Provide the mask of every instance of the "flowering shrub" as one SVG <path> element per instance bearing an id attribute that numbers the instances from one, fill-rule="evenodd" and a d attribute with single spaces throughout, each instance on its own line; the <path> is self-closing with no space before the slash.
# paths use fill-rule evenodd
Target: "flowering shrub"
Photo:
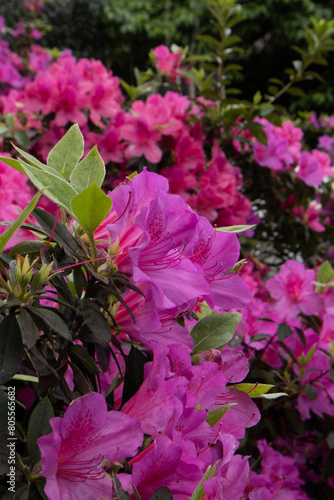
<path id="1" fill-rule="evenodd" d="M 210 75 L 207 82 L 196 72 L 200 96 L 194 100 L 180 91 L 196 81 L 182 50 L 158 46 L 152 52 L 158 74 L 134 88 L 122 82 L 131 100 L 124 99 L 119 79 L 99 61 L 75 58 L 67 51 L 52 62 L 50 54 L 33 43 L 22 59 L 5 44 L 1 45 L 6 62 L 1 99 L 3 115 L 0 178 L 3 195 L 0 205 L 3 222 L 0 238 L 1 261 L 0 284 L 0 380 L 3 388 L 14 388 L 19 402 L 16 433 L 20 472 L 14 485 L 15 497 L 80 498 L 152 498 L 252 500 L 330 498 L 333 493 L 332 466 L 334 401 L 333 383 L 334 279 L 331 225 L 333 221 L 331 118 L 311 116 L 304 121 L 280 120 L 272 104 L 254 95 L 254 102 L 234 108 Z M 41 2 L 25 2 L 32 12 L 39 12 Z M 17 161 L 10 142 L 13 138 L 21 156 Z M 241 233 L 243 256 L 235 232 Z M 18 37 L 25 25 L 19 25 L 13 35 Z M 1 389 L 0 404 L 7 400 Z"/>

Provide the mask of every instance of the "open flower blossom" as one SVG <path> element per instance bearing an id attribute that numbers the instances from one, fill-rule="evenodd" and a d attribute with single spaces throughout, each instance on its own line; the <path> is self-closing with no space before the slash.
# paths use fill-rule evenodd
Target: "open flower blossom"
<path id="1" fill-rule="evenodd" d="M 320 311 L 323 305 L 322 298 L 314 290 L 314 286 L 313 282 L 316 281 L 316 275 L 314 270 L 306 269 L 302 263 L 290 260 L 281 266 L 280 273 L 267 281 L 267 288 L 273 298 L 277 300 L 275 308 L 282 318 L 282 320 L 289 320 L 301 313 L 311 315 Z"/>
<path id="2" fill-rule="evenodd" d="M 136 453 L 143 440 L 143 433 L 139 423 L 133 418 L 120 412 L 112 411 L 108 412 L 104 397 L 96 393 L 91 393 L 76 399 L 68 406 L 63 418 L 55 417 L 50 420 L 52 432 L 37 439 L 41 454 L 42 476 L 46 477 L 45 493 L 50 500 L 67 500 L 95 498 L 97 499 L 110 498 L 112 494 L 112 485 L 111 478 L 104 472 L 104 463 L 108 466 L 116 460 L 121 460 Z"/>
<path id="3" fill-rule="evenodd" d="M 238 261 L 240 247 L 236 234 L 216 232 L 205 218 L 199 216 L 192 211 L 180 196 L 168 194 L 168 182 L 164 177 L 145 170 L 111 193 L 113 204 L 113 210 L 95 232 L 96 239 L 117 244 L 118 250 L 113 262 L 119 271 L 130 275 L 137 286 L 149 288 L 152 292 L 151 296 L 159 313 L 177 308 L 184 311 L 194 306 L 201 296 L 216 310 L 226 310 L 244 305 L 250 298 L 250 289 L 236 273 L 229 272 Z"/>

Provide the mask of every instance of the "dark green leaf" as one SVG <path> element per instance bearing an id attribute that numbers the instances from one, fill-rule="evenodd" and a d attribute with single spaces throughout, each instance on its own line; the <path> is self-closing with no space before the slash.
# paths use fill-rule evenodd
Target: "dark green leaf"
<path id="1" fill-rule="evenodd" d="M 10 380 L 12 376 L 16 374 L 20 366 L 23 355 L 23 348 L 20 328 L 16 319 L 15 315 L 10 313 L 0 322 L 0 384 L 3 384 Z"/>
<path id="2" fill-rule="evenodd" d="M 82 308 L 82 313 L 85 321 L 89 329 L 94 335 L 98 342 L 103 345 L 107 345 L 111 339 L 111 327 L 107 320 L 101 311 L 101 308 L 96 304 L 88 299 L 83 299 L 81 304 Z"/>
<path id="3" fill-rule="evenodd" d="M 28 312 L 25 308 L 21 308 L 20 313 L 18 316 L 18 319 L 20 326 L 22 337 L 23 344 L 26 348 L 30 350 L 35 345 L 37 340 L 39 337 L 39 331 L 36 326 L 33 320 Z"/>
<path id="4" fill-rule="evenodd" d="M 31 459 L 33 464 L 37 463 L 41 457 L 39 448 L 36 441 L 40 436 L 48 434 L 52 431 L 52 429 L 49 422 L 52 417 L 54 417 L 54 413 L 52 405 L 48 397 L 45 397 L 35 408 L 33 411 L 29 421 L 27 438 L 29 455 Z"/>
<path id="5" fill-rule="evenodd" d="M 90 384 L 87 379 L 84 375 L 82 371 L 74 364 L 71 364 L 71 365 L 73 372 L 73 382 L 77 391 L 80 393 L 78 394 L 84 395 L 88 393 L 93 392 L 93 390 Z"/>
<path id="6" fill-rule="evenodd" d="M 317 397 L 317 391 L 315 387 L 310 384 L 306 384 L 305 388 L 305 392 L 308 399 L 312 401 L 316 399 Z"/>
<path id="7" fill-rule="evenodd" d="M 58 221 L 55 229 L 53 235 L 53 240 L 66 249 L 75 254 L 81 251 L 81 248 L 77 242 L 71 234 L 62 223 Z M 50 235 L 53 229 L 55 221 L 55 217 L 38 207 L 33 210 L 33 215 L 44 231 L 49 235 Z"/>
<path id="8" fill-rule="evenodd" d="M 263 341 L 261 340 L 266 340 L 271 336 L 267 334 L 257 334 L 251 337 L 249 342 L 251 343 L 256 342 Z"/>
<path id="9" fill-rule="evenodd" d="M 250 130 L 249 131 L 257 140 L 265 145 L 267 145 L 267 136 L 263 129 L 263 127 L 261 124 L 254 122 L 248 122 L 246 125 L 246 129 Z"/>
<path id="10" fill-rule="evenodd" d="M 128 492 L 124 491 L 121 486 L 121 484 L 119 480 L 115 474 L 113 472 L 113 479 L 117 495 L 118 500 L 131 500 L 131 497 Z"/>
<path id="11" fill-rule="evenodd" d="M 45 242 L 36 240 L 31 240 L 33 241 L 22 241 L 18 243 L 9 251 L 9 255 L 15 258 L 16 254 L 18 254 L 24 256 L 28 254 L 40 254 L 40 253 L 44 248 L 46 244 Z"/>
<path id="12" fill-rule="evenodd" d="M 169 488 L 165 486 L 161 486 L 163 487 L 159 487 L 157 490 L 156 489 L 150 499 L 151 500 L 173 500 L 173 496 Z"/>
<path id="13" fill-rule="evenodd" d="M 50 308 L 44 307 L 27 307 L 27 311 L 31 314 L 41 319 L 47 326 L 52 331 L 57 333 L 68 341 L 72 342 L 72 336 L 67 325 L 65 321 L 66 320 L 61 317 L 60 313 L 56 312 Z"/>
<path id="14" fill-rule="evenodd" d="M 87 289 L 87 282 L 84 274 L 80 266 L 74 266 L 73 269 L 74 283 L 76 294 L 77 294 L 79 299 L 81 298 L 84 289 Z"/>
<path id="15" fill-rule="evenodd" d="M 126 360 L 126 367 L 124 379 L 124 385 L 122 397 L 122 405 L 126 403 L 138 390 L 142 384 L 144 379 L 144 364 L 148 361 L 144 354 L 139 350 L 132 345 Z"/>
<path id="16" fill-rule="evenodd" d="M 281 323 L 278 327 L 276 333 L 277 337 L 281 340 L 283 341 L 287 338 L 293 333 L 291 329 L 287 324 L 283 323 Z"/>
<path id="17" fill-rule="evenodd" d="M 96 344 L 96 354 L 98 363 L 101 369 L 102 373 L 105 373 L 108 369 L 110 365 L 110 350 L 109 345 L 105 347 L 100 344 Z"/>
<path id="18" fill-rule="evenodd" d="M 69 352 L 71 358 L 74 363 L 78 361 L 80 362 L 87 371 L 93 375 L 96 375 L 100 373 L 100 371 L 92 357 L 90 356 L 89 355 L 85 347 L 82 346 L 77 344 L 78 345 L 72 345 Z"/>
<path id="19" fill-rule="evenodd" d="M 194 347 L 193 352 L 196 354 L 211 349 L 219 347 L 230 341 L 234 334 L 237 326 L 241 318 L 241 314 L 237 313 L 225 313 L 221 314 L 215 314 L 204 317 L 198 321 L 192 330 L 191 334 L 194 340 Z"/>

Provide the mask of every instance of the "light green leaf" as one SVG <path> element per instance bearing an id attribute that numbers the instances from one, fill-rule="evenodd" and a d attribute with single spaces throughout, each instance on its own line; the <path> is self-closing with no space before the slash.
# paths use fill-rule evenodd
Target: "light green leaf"
<path id="1" fill-rule="evenodd" d="M 67 210 L 71 215 L 71 201 L 77 194 L 73 187 L 61 176 L 55 171 L 52 173 L 43 171 L 21 160 L 18 160 L 31 181 L 39 190 L 43 189 L 44 193 L 47 197 Z"/>
<path id="2" fill-rule="evenodd" d="M 246 230 L 254 228 L 256 225 L 238 225 L 236 226 L 231 226 L 216 228 L 215 230 L 218 232 L 225 232 L 236 233 L 246 231 Z"/>
<path id="3" fill-rule="evenodd" d="M 84 147 L 83 137 L 78 125 L 74 124 L 54 147 L 50 152 L 47 159 L 47 164 L 58 172 L 67 180 L 68 180 L 73 170 L 83 155 Z"/>
<path id="4" fill-rule="evenodd" d="M 11 166 L 22 173 L 25 174 L 25 171 L 22 166 L 21 166 L 19 161 L 12 158 L 4 157 L 5 156 L 0 156 L 0 161 L 2 161 L 8 165 Z"/>
<path id="5" fill-rule="evenodd" d="M 43 170 L 50 171 L 50 168 L 52 167 L 49 167 L 41 162 L 37 159 L 25 151 L 16 146 L 17 145 L 12 144 L 13 147 L 32 165 L 38 168 Z"/>
<path id="6" fill-rule="evenodd" d="M 253 398 L 262 396 L 270 390 L 275 385 L 267 384 L 263 384 L 245 383 L 236 384 L 234 387 L 238 390 L 243 392 L 248 393 L 249 396 Z"/>
<path id="7" fill-rule="evenodd" d="M 283 396 L 289 396 L 288 394 L 283 392 L 278 392 L 280 393 L 275 393 L 263 394 L 258 397 L 265 399 L 270 400 L 272 400 L 277 399 Z"/>
<path id="8" fill-rule="evenodd" d="M 33 210 L 37 203 L 42 193 L 38 192 L 32 199 L 26 207 L 20 214 L 17 218 L 0 237 L 0 252 L 2 252 L 5 246 L 9 240 L 13 235 L 20 227 Z"/>
<path id="9" fill-rule="evenodd" d="M 17 380 L 29 382 L 33 382 L 37 383 L 39 382 L 39 378 L 34 376 L 28 375 L 17 374 L 12 377 L 13 380 Z"/>
<path id="10" fill-rule="evenodd" d="M 331 265 L 328 260 L 325 260 L 320 266 L 317 273 L 317 277 L 318 281 L 322 284 L 327 284 L 330 280 L 334 278 L 334 271 Z"/>
<path id="11" fill-rule="evenodd" d="M 106 195 L 95 183 L 93 183 L 73 199 L 71 205 L 73 213 L 82 226 L 83 226 L 91 235 L 104 219 L 110 210 L 112 205 L 111 198 Z"/>
<path id="12" fill-rule="evenodd" d="M 200 500 L 205 494 L 203 487 L 204 480 L 215 477 L 216 473 L 216 467 L 218 462 L 216 462 L 213 466 L 209 465 L 201 481 L 190 498 L 190 500 Z"/>
<path id="13" fill-rule="evenodd" d="M 221 314 L 215 314 L 204 317 L 197 322 L 191 332 L 191 334 L 194 340 L 194 346 L 193 353 L 195 354 L 224 345 L 232 338 L 241 319 L 241 313 L 223 313 Z"/>
<path id="14" fill-rule="evenodd" d="M 79 163 L 76 166 L 72 172 L 70 177 L 71 185 L 80 193 L 88 187 L 94 183 L 99 187 L 101 186 L 104 180 L 105 176 L 105 166 L 96 146 L 94 146 L 84 159 Z"/>
<path id="15" fill-rule="evenodd" d="M 209 412 L 206 421 L 211 427 L 214 427 L 217 423 L 225 414 L 231 407 L 237 404 L 238 403 L 232 403 L 220 407 L 213 410 Z"/>

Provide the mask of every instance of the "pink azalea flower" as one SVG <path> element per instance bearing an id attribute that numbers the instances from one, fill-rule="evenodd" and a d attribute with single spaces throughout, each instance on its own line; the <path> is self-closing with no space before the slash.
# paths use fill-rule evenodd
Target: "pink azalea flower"
<path id="1" fill-rule="evenodd" d="M 320 185 L 322 181 L 322 175 L 321 168 L 319 160 L 315 155 L 305 151 L 301 153 L 299 160 L 299 169 L 297 173 L 297 178 L 298 178 L 304 181 L 306 185 L 315 187 Z"/>
<path id="2" fill-rule="evenodd" d="M 304 265 L 289 259 L 281 268 L 280 273 L 267 281 L 267 288 L 272 297 L 276 300 L 275 309 L 279 314 L 283 320 L 290 320 L 297 316 L 300 312 L 309 315 L 315 314 L 321 310 L 323 306 L 323 302 L 319 294 L 315 293 L 313 283 L 316 279 L 315 271 L 309 269 L 305 269 Z"/>
<path id="3" fill-rule="evenodd" d="M 321 214 L 322 210 L 321 205 L 314 201 L 310 204 L 306 210 L 302 207 L 295 207 L 291 210 L 293 214 L 300 217 L 305 225 L 317 232 L 321 232 L 325 231 L 325 227 L 319 222 L 319 218 Z"/>
<path id="4" fill-rule="evenodd" d="M 45 492 L 48 498 L 55 500 L 71 500 L 75 498 L 95 498 L 101 500 L 112 496 L 112 483 L 110 477 L 104 471 L 103 464 L 105 459 L 111 462 L 136 454 L 138 447 L 142 444 L 143 436 L 139 423 L 134 419 L 122 413 L 114 411 L 108 412 L 105 400 L 101 394 L 90 393 L 82 397 L 75 399 L 69 406 L 65 413 L 63 418 L 55 417 L 50 420 L 52 433 L 41 437 L 37 440 L 41 453 L 42 476 L 46 477 Z"/>
<path id="5" fill-rule="evenodd" d="M 202 478 L 203 474 L 197 465 L 185 463 L 182 459 L 182 447 L 178 444 L 174 443 L 166 436 L 162 436 L 155 440 L 149 451 L 138 461 L 132 463 L 132 476 L 121 474 L 118 476 L 122 483 L 122 487 L 132 492 L 130 481 L 135 485 L 140 495 L 143 500 L 149 500 L 156 489 L 160 487 L 165 486 L 169 488 L 175 500 L 185 500 L 190 497 Z"/>
<path id="6" fill-rule="evenodd" d="M 279 134 L 282 137 L 288 140 L 288 146 L 287 150 L 293 157 L 297 162 L 298 160 L 302 145 L 301 141 L 303 137 L 303 133 L 302 129 L 294 126 L 293 122 L 287 122 L 283 121 L 281 127 L 275 127 L 275 132 Z"/>
<path id="7" fill-rule="evenodd" d="M 254 121 L 261 123 L 264 127 L 264 131 L 267 136 L 267 145 L 265 145 L 256 140 L 254 141 L 253 146 L 254 159 L 259 165 L 268 167 L 273 170 L 278 171 L 289 170 L 295 160 L 289 150 L 289 140 L 276 131 L 276 127 L 265 119 L 255 119 Z"/>
<path id="8" fill-rule="evenodd" d="M 310 498 L 299 488 L 305 483 L 299 476 L 299 472 L 295 463 L 292 457 L 284 456 L 269 446 L 264 438 L 258 442 L 258 447 L 262 458 L 261 467 L 261 473 L 257 474 L 251 470 L 250 475 L 250 481 L 246 489 L 249 491 L 256 487 L 268 489 L 272 495 L 275 493 L 274 500 L 307 500 Z M 284 483 L 282 478 L 285 478 Z"/>
<path id="9" fill-rule="evenodd" d="M 157 144 L 161 137 L 161 133 L 148 121 L 146 117 L 140 116 L 130 116 L 126 124 L 121 127 L 120 134 L 122 138 L 128 141 L 128 145 L 125 152 L 125 155 L 127 159 L 144 155 L 148 161 L 155 163 L 159 163 L 162 157 L 162 151 Z"/>
<path id="10" fill-rule="evenodd" d="M 170 52 L 169 48 L 164 45 L 156 46 L 153 52 L 156 59 L 156 65 L 158 70 L 163 74 L 168 75 L 172 82 L 175 81 L 177 73 L 177 68 L 180 68 L 181 64 L 182 51 L 179 49 L 175 52 Z"/>

